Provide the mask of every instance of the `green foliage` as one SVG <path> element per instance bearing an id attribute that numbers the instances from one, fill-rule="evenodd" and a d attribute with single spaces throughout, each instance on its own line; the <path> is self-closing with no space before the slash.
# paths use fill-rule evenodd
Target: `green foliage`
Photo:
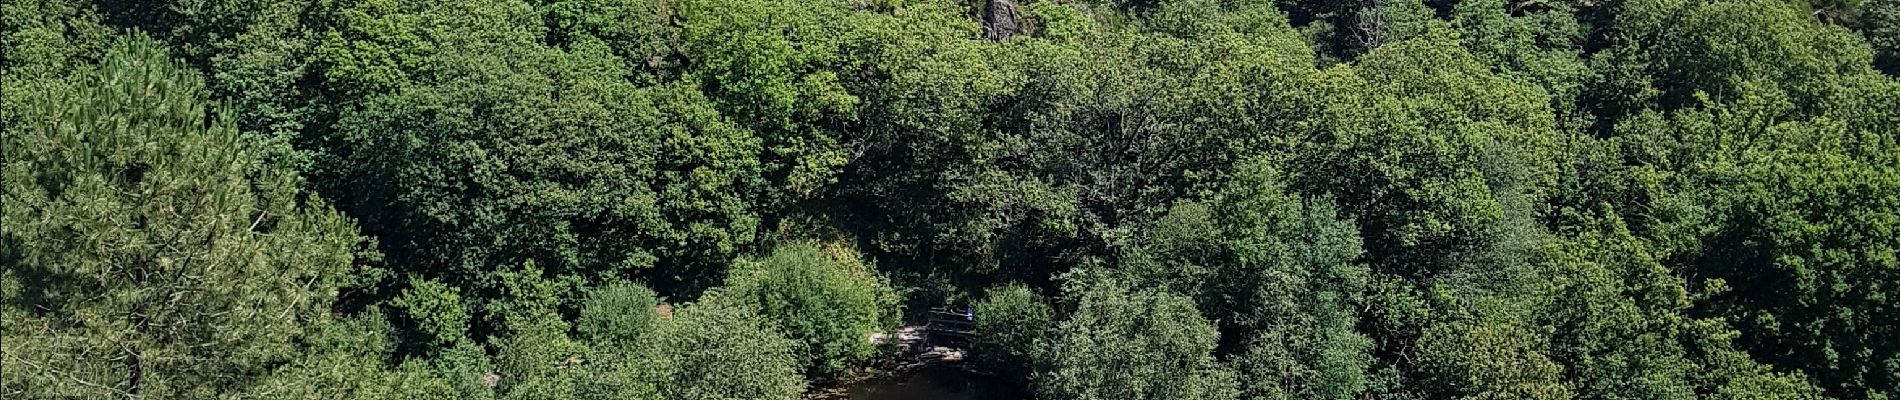
<path id="1" fill-rule="evenodd" d="M 159 1 L 12 0 L 0 8 L 0 125 L 5 203 L 0 240 L 0 397 L 785 399 L 880 356 L 866 336 L 897 326 L 901 305 L 917 310 L 973 302 L 979 310 L 972 362 L 1053 398 L 1796 398 L 1893 399 L 1900 395 L 1895 298 L 1900 237 L 1900 82 L 1894 79 L 1900 3 L 1893 0 L 1357 1 L 1290 0 L 964 1 L 725 0 Z"/>
<path id="2" fill-rule="evenodd" d="M 448 347 L 465 338 L 467 327 L 470 322 L 469 313 L 458 290 L 435 281 L 423 279 L 411 279 L 410 288 L 390 304 L 402 310 L 406 317 L 416 325 L 416 329 L 425 339 L 425 343 L 432 347 Z"/>
<path id="3" fill-rule="evenodd" d="M 723 1 L 686 0 L 676 3 L 680 25 L 677 45 L 681 54 L 693 67 L 688 74 L 728 119 L 757 133 L 764 151 L 756 154 L 771 181 L 779 190 L 763 200 L 770 205 L 804 198 L 835 180 L 836 174 L 850 159 L 836 124 L 853 119 L 859 99 L 842 86 L 842 53 L 849 21 L 848 3 L 835 0 L 820 0 L 795 3 L 757 0 Z"/>
<path id="4" fill-rule="evenodd" d="M 317 198 L 299 195 L 295 174 L 265 166 L 241 145 L 230 114 L 208 106 L 201 77 L 175 63 L 153 40 L 133 36 L 114 45 L 99 65 L 78 67 L 66 86 L 13 89 L 33 91 L 17 111 L 22 124 L 8 127 L 4 142 L 5 233 L 0 238 L 7 282 L 0 318 L 4 319 L 6 388 L 45 397 L 213 397 L 246 389 L 270 366 L 295 358 L 307 326 L 330 320 L 329 307 L 350 268 L 357 237 L 351 223 Z"/>
<path id="5" fill-rule="evenodd" d="M 325 193 L 352 193 L 345 207 L 365 216 L 365 228 L 379 233 L 390 263 L 409 271 L 439 275 L 449 284 L 472 289 L 494 267 L 533 258 L 556 276 L 577 276 L 596 283 L 618 275 L 639 274 L 667 293 L 695 294 L 718 281 L 718 271 L 754 239 L 759 222 L 755 201 L 765 194 L 761 141 L 717 111 L 711 101 L 689 85 L 636 86 L 617 52 L 624 45 L 583 35 L 557 49 L 537 42 L 542 32 L 529 5 L 504 1 L 401 5 L 366 2 L 341 13 L 346 27 L 317 46 L 315 65 L 342 104 L 333 124 L 309 138 L 320 148 L 313 167 Z"/>
<path id="6" fill-rule="evenodd" d="M 490 346 L 496 349 L 495 361 L 498 377 L 498 389 L 505 399 L 561 399 L 573 397 L 576 383 L 586 378 L 575 372 L 587 350 L 585 344 L 570 337 L 569 332 L 572 328 L 558 313 L 559 295 L 564 289 L 560 283 L 547 278 L 534 262 L 527 262 L 521 268 L 498 272 L 501 296 L 487 305 L 496 324 L 506 330 L 499 336 L 490 339 Z"/>
<path id="7" fill-rule="evenodd" d="M 1434 11 L 1427 6 L 1424 1 L 1412 0 L 1375 0 L 1366 2 L 1367 6 L 1357 11 L 1354 21 L 1352 35 L 1368 51 L 1387 45 L 1421 37 L 1434 27 L 1443 23 L 1433 19 Z"/>
<path id="8" fill-rule="evenodd" d="M 1314 145 L 1321 149 L 1302 156 L 1291 180 L 1299 188 L 1333 193 L 1345 213 L 1356 217 L 1369 254 L 1383 263 L 1431 265 L 1450 255 L 1480 245 L 1486 227 L 1504 219 L 1512 201 L 1540 198 L 1554 182 L 1556 172 L 1551 166 L 1557 152 L 1553 118 L 1541 93 L 1498 77 L 1446 35 L 1437 35 L 1378 48 L 1350 69 L 1337 69 L 1321 80 L 1319 89 L 1332 99 L 1323 112 Z M 1437 266 L 1402 272 L 1415 278 L 1441 271 Z"/>
<path id="9" fill-rule="evenodd" d="M 651 290 L 639 285 L 625 282 L 615 282 L 587 290 L 575 327 L 578 339 L 591 346 L 580 374 L 586 380 L 576 389 L 575 398 L 586 399 L 659 399 L 659 391 L 665 370 L 651 358 L 654 352 L 664 350 L 654 345 L 668 322 L 658 313 L 659 300 Z"/>
<path id="10" fill-rule="evenodd" d="M 660 317 L 655 308 L 660 301 L 652 290 L 640 285 L 623 282 L 615 282 L 588 290 L 578 318 L 575 322 L 575 329 L 580 338 L 597 346 L 612 343 L 632 343 L 654 330 Z"/>
<path id="11" fill-rule="evenodd" d="M 461 366 L 449 360 L 466 357 L 470 347 L 458 347 L 445 352 L 443 357 L 434 363 L 412 359 L 394 367 L 384 364 L 394 350 L 391 328 L 379 313 L 372 312 L 313 328 L 309 347 L 302 356 L 276 369 L 266 378 L 246 392 L 228 397 L 233 398 L 327 399 L 342 397 L 364 399 L 485 399 L 493 397 L 492 392 L 480 382 L 482 371 L 486 371 L 485 358 L 477 349 L 473 356 L 481 359 L 483 365 Z"/>
<path id="12" fill-rule="evenodd" d="M 1768 89 L 1786 93 L 1802 111 L 1812 110 L 1808 105 L 1840 94 L 1840 78 L 1872 73 L 1870 48 L 1858 36 L 1840 27 L 1813 23 L 1804 12 L 1786 2 L 1759 0 L 1700 2 L 1645 0 L 1621 5 L 1613 36 L 1619 43 L 1602 57 L 1602 61 L 1615 64 L 1598 67 L 1617 72 L 1604 74 L 1598 90 L 1599 114 L 1620 119 L 1647 108 L 1670 110 L 1700 105 L 1704 98 L 1720 104 L 1744 97 L 1745 91 Z"/>
<path id="13" fill-rule="evenodd" d="M 1587 27 L 1576 18 L 1575 8 L 1567 2 L 1551 2 L 1532 4 L 1512 4 L 1499 0 L 1471 0 L 1457 2 L 1453 10 L 1452 25 L 1458 30 L 1462 44 L 1501 75 L 1525 84 L 1543 89 L 1551 98 L 1553 110 L 1560 118 L 1577 116 L 1580 98 L 1590 71 L 1577 45 L 1585 39 Z"/>
<path id="14" fill-rule="evenodd" d="M 654 357 L 642 359 L 659 365 L 663 372 L 658 381 L 660 398 L 668 400 L 766 399 L 796 400 L 806 387 L 800 373 L 805 364 L 798 355 L 805 344 L 765 328 L 773 323 L 747 309 L 715 299 L 680 308 L 673 318 L 664 322 L 649 348 L 660 349 Z"/>
<path id="15" fill-rule="evenodd" d="M 1162 291 L 1129 289 L 1112 280 L 1081 285 L 1077 309 L 1060 323 L 1045 345 L 1039 346 L 1037 366 L 1044 368 L 1032 377 L 1038 397 L 1076 399 L 1230 399 L 1238 396 L 1232 371 L 1217 362 L 1212 355 L 1219 333 L 1209 321 L 1201 316 L 1189 298 Z"/>
<path id="16" fill-rule="evenodd" d="M 978 317 L 974 323 L 975 338 L 972 347 L 972 355 L 982 367 L 1019 384 L 1025 383 L 1032 372 L 1036 361 L 1034 351 L 1045 339 L 1055 324 L 1053 312 L 1045 299 L 1020 283 L 987 289 L 983 299 L 972 305 L 972 313 Z"/>
<path id="17" fill-rule="evenodd" d="M 1712 289 L 1693 307 L 1702 315 L 1722 317 L 1742 332 L 1734 342 L 1777 369 L 1802 371 L 1833 396 L 1870 399 L 1892 390 L 1890 363 L 1894 347 L 1864 335 L 1887 335 L 1875 322 L 1891 311 L 1883 265 L 1891 265 L 1892 235 L 1880 226 L 1892 218 L 1893 142 L 1885 107 L 1891 95 L 1855 95 L 1855 101 L 1810 102 L 1768 83 L 1749 81 L 1728 102 L 1673 113 L 1666 117 L 1650 114 L 1619 127 L 1619 138 L 1641 162 L 1635 171 L 1649 174 L 1656 181 L 1629 206 L 1646 210 L 1630 219 L 1644 222 L 1656 250 L 1698 279 L 1690 283 Z M 1837 87 L 1855 94 L 1863 85 L 1890 89 L 1892 80 L 1864 76 Z M 1820 117 L 1799 117 L 1817 111 Z"/>
<path id="18" fill-rule="evenodd" d="M 1875 53 L 1876 58 L 1875 65 L 1890 76 L 1900 76 L 1900 1 L 1886 0 L 1870 0 L 1862 2 L 1860 12 L 1863 33 Z"/>
<path id="19" fill-rule="evenodd" d="M 1732 290 L 1716 295 L 1703 305 L 1714 314 L 1729 318 L 1745 333 L 1738 341 L 1751 350 L 1785 352 L 1773 362 L 1785 367 L 1800 367 L 1822 382 L 1831 393 L 1875 395 L 1900 389 L 1900 345 L 1888 339 L 1899 333 L 1890 322 L 1900 317 L 1900 310 L 1891 299 L 1900 291 L 1900 262 L 1895 256 L 1900 237 L 1892 228 L 1900 219 L 1900 159 L 1894 158 L 1894 138 L 1877 134 L 1843 132 L 1840 125 L 1818 120 L 1814 123 L 1790 123 L 1768 128 L 1766 135 L 1788 135 L 1774 142 L 1788 144 L 1785 148 L 1743 150 L 1743 158 L 1762 161 L 1715 166 L 1712 179 L 1729 182 L 1710 195 L 1723 219 L 1704 241 L 1706 251 L 1695 257 L 1696 270 L 1711 282 L 1725 283 Z M 1830 139 L 1850 141 L 1850 146 L 1883 149 L 1859 158 L 1853 155 L 1861 149 L 1839 149 L 1830 144 L 1802 142 Z"/>
<path id="20" fill-rule="evenodd" d="M 669 3 L 647 0 L 543 0 L 533 2 L 545 21 L 552 44 L 567 46 L 590 40 L 600 40 L 633 69 L 655 72 L 669 64 L 668 40 L 671 34 L 664 25 L 671 11 L 666 8 Z"/>
<path id="21" fill-rule="evenodd" d="M 539 260 L 555 274 L 597 277 L 640 272 L 658 264 L 662 269 L 644 272 L 669 288 L 690 293 L 708 286 L 718 276 L 714 272 L 754 237 L 757 221 L 748 202 L 760 188 L 756 138 L 727 123 L 696 92 L 677 87 L 635 88 L 601 42 L 579 42 L 569 52 L 507 41 L 486 42 L 481 36 L 443 44 L 410 71 L 428 71 L 432 79 L 366 98 L 360 111 L 346 112 L 339 118 L 336 157 L 318 166 L 339 172 L 330 190 L 362 193 L 352 207 L 386 209 L 365 224 L 384 233 L 384 243 L 394 263 L 416 263 L 425 270 L 450 269 L 453 283 L 486 280 L 486 268 L 524 258 Z"/>
<path id="22" fill-rule="evenodd" d="M 1127 279 L 1145 286 L 1156 286 L 1200 300 L 1222 298 L 1226 293 L 1221 293 L 1223 279 L 1232 278 L 1225 270 L 1236 266 L 1230 248 L 1235 246 L 1228 242 L 1214 216 L 1217 211 L 1202 202 L 1184 202 L 1169 208 L 1167 212 L 1141 228 L 1135 242 L 1136 251 L 1130 251 L 1120 269 Z M 1251 288 L 1258 282 L 1238 282 L 1232 286 Z M 1209 312 L 1229 310 L 1226 306 Z"/>
<path id="23" fill-rule="evenodd" d="M 1578 397 L 1678 399 L 1695 398 L 1696 389 L 1689 378 L 1699 369 L 1681 344 L 1689 339 L 1685 325 L 1696 322 L 1686 314 L 1690 299 L 1683 280 L 1674 276 L 1615 219 L 1601 230 L 1588 231 L 1566 243 L 1566 254 L 1573 256 L 1560 263 L 1550 312 L 1546 314 L 1557 331 L 1553 333 L 1551 358 L 1570 366 Z"/>
<path id="24" fill-rule="evenodd" d="M 756 261 L 739 263 L 731 271 L 724 295 L 755 310 L 790 338 L 803 344 L 797 353 L 805 365 L 807 373 L 814 376 L 832 376 L 871 356 L 876 349 L 867 339 L 872 333 L 886 331 L 895 326 L 898 313 L 896 295 L 887 280 L 865 263 L 855 251 L 838 244 L 822 244 L 815 242 L 797 242 L 777 246 L 771 255 Z"/>
<path id="25" fill-rule="evenodd" d="M 1369 271 L 1357 261 L 1361 254 L 1359 237 L 1350 222 L 1339 219 L 1330 203 L 1304 200 L 1285 192 L 1279 172 L 1259 162 L 1246 164 L 1215 200 L 1221 231 L 1233 258 L 1218 272 L 1211 285 L 1216 294 L 1202 303 L 1206 313 L 1217 316 L 1230 331 L 1239 334 L 1246 348 L 1238 363 L 1244 397 L 1255 399 L 1315 398 L 1336 399 L 1355 398 L 1364 388 L 1370 360 L 1366 355 L 1372 341 L 1355 330 L 1359 320 L 1353 307 L 1369 284 Z"/>
<path id="26" fill-rule="evenodd" d="M 1567 373 L 1579 398 L 1695 398 L 1715 396 L 1750 398 L 1815 398 L 1820 390 L 1799 377 L 1774 373 L 1767 367 L 1754 361 L 1731 343 L 1732 334 L 1720 319 L 1694 317 L 1690 309 L 1693 299 L 1684 279 L 1674 275 L 1619 219 L 1611 218 L 1587 222 L 1585 231 L 1562 243 L 1563 257 L 1557 263 L 1555 292 L 1544 318 L 1553 329 L 1550 358 L 1571 367 Z M 1614 215 L 1605 209 L 1600 215 Z"/>
<path id="27" fill-rule="evenodd" d="M 1195 295 L 1203 314 L 1217 321 L 1226 339 L 1222 347 L 1233 353 L 1243 397 L 1256 399 L 1293 398 L 1355 398 L 1365 387 L 1371 341 L 1356 330 L 1359 318 L 1353 307 L 1369 284 L 1370 272 L 1357 260 L 1363 253 L 1353 224 L 1338 218 L 1336 209 L 1326 201 L 1309 201 L 1286 191 L 1282 175 L 1262 159 L 1241 164 L 1210 203 L 1181 203 L 1143 230 L 1121 271 L 1137 282 Z"/>
<path id="28" fill-rule="evenodd" d="M 1553 362 L 1542 353 L 1543 338 L 1532 330 L 1507 324 L 1475 322 L 1437 325 L 1427 331 L 1418 343 L 1420 362 L 1430 379 L 1416 389 L 1431 393 L 1431 398 L 1486 399 L 1567 399 L 1574 395 L 1561 380 L 1562 366 Z"/>
<path id="29" fill-rule="evenodd" d="M 956 41 L 956 32 L 941 28 L 911 34 L 939 42 L 921 56 L 904 56 L 880 67 L 900 76 L 864 98 L 873 111 L 864 117 L 876 139 L 852 176 L 865 182 L 845 187 L 856 212 L 866 213 L 879 248 L 902 258 L 880 258 L 894 265 L 942 275 L 962 287 L 986 287 L 1012 281 L 1042 286 L 1063 270 L 1102 255 L 1102 248 L 1126 241 L 1129 225 L 1165 211 L 1177 198 L 1203 194 L 1222 180 L 1229 166 L 1246 155 L 1273 150 L 1268 146 L 1285 140 L 1277 132 L 1307 99 L 1297 98 L 1298 79 L 1311 72 L 1312 54 L 1269 3 L 1185 1 L 1158 4 L 1152 19 L 1134 27 L 1098 19 L 1087 7 L 1050 3 L 1025 4 L 1025 18 L 1057 19 L 1035 33 L 998 43 Z"/>
<path id="30" fill-rule="evenodd" d="M 0 55 L 0 70 L 4 70 L 9 87 L 24 88 L 28 79 L 62 79 L 75 68 L 98 60 L 113 42 L 112 32 L 100 20 L 100 16 L 84 3 L 58 0 L 9 1 L 3 7 L 4 15 L 4 55 Z M 9 100 L 8 107 L 9 113 L 26 104 Z M 25 90 L 9 90 L 18 94 L 25 94 Z M 9 94 L 7 98 L 11 99 L 16 94 Z"/>

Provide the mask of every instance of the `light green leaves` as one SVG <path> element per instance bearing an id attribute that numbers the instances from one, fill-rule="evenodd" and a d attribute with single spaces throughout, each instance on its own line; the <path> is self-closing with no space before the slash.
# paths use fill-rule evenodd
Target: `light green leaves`
<path id="1" fill-rule="evenodd" d="M 0 315 L 5 321 L 6 387 L 50 396 L 109 397 L 211 397 L 245 388 L 268 366 L 294 358 L 308 326 L 328 321 L 339 283 L 352 264 L 355 227 L 320 200 L 300 195 L 293 173 L 267 167 L 242 145 L 229 115 L 208 105 L 199 76 L 173 62 L 157 42 L 134 36 L 116 43 L 101 65 L 83 67 L 71 77 L 70 91 L 54 87 L 30 97 L 20 112 L 22 125 L 8 127 L 5 142 L 5 273 L 10 283 Z"/>
<path id="2" fill-rule="evenodd" d="M 756 311 L 786 336 L 803 344 L 798 354 L 811 376 L 832 376 L 871 356 L 875 348 L 867 339 L 873 333 L 886 331 L 895 327 L 898 313 L 896 295 L 887 280 L 863 261 L 855 251 L 838 243 L 799 242 L 779 246 L 768 256 L 760 260 L 739 262 L 730 272 L 721 296 Z"/>

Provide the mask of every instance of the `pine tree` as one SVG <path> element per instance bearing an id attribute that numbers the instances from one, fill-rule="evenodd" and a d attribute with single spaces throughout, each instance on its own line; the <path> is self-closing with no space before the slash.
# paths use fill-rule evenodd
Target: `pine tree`
<path id="1" fill-rule="evenodd" d="M 30 95 L 18 111 L 21 124 L 9 127 L 4 140 L 4 233 L 0 235 L 0 257 L 5 283 L 0 286 L 0 313 L 5 393 L 39 397 L 108 398 L 116 397 L 207 398 L 240 390 L 271 366 L 293 357 L 306 327 L 329 319 L 332 301 L 352 261 L 355 226 L 318 200 L 299 193 L 297 176 L 267 166 L 246 150 L 231 118 L 206 102 L 201 77 L 171 60 L 158 43 L 136 36 L 117 43 L 98 66 L 83 68 L 69 77 L 71 90 L 47 90 Z"/>

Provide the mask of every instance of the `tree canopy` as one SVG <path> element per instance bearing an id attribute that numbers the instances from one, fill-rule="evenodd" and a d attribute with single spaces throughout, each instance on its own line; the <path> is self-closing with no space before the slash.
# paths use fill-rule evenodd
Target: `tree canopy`
<path id="1" fill-rule="evenodd" d="M 12 0 L 0 8 L 0 398 L 781 399 L 821 395 L 909 359 L 891 339 L 922 328 L 935 310 L 970 310 L 967 367 L 1027 397 L 1050 399 L 1900 399 L 1900 4 L 1897 0 L 976 0 L 328 0 L 315 2 Z"/>

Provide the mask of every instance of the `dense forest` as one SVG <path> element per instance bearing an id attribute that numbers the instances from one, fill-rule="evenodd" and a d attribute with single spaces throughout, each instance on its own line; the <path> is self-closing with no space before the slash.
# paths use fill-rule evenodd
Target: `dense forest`
<path id="1" fill-rule="evenodd" d="M 44 0 L 3 2 L 4 219 L 0 247 L 0 397 L 28 399 L 797 399 L 889 355 L 868 339 L 938 308 L 974 307 L 973 364 L 1038 399 L 1900 399 L 1900 15 L 1899 0 Z"/>

